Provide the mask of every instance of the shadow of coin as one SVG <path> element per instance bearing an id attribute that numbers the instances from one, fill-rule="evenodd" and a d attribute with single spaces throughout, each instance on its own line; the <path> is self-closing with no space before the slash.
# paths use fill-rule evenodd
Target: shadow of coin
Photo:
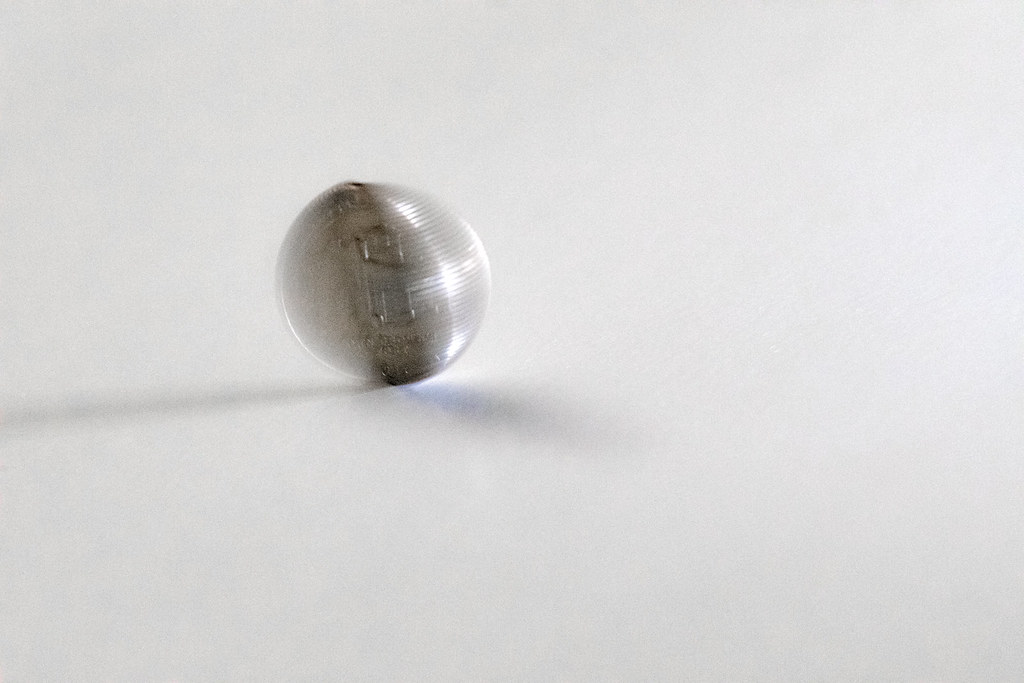
<path id="1" fill-rule="evenodd" d="M 124 423 L 170 416 L 193 415 L 263 405 L 284 404 L 329 397 L 346 396 L 378 390 L 380 385 L 348 385 L 339 384 L 317 384 L 273 385 L 228 387 L 217 389 L 129 395 L 113 395 L 90 397 L 74 397 L 20 406 L 0 407 L 0 434 L 69 426 L 73 424 L 102 423 Z"/>

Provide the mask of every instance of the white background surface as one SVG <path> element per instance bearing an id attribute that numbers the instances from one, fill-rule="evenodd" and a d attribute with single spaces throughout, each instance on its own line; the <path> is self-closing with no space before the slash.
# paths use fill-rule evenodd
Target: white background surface
<path id="1" fill-rule="evenodd" d="M 3 680 L 561 679 L 875 679 L 1007 680 L 1024 678 L 1024 13 L 1018 3 L 854 3 L 341 3 L 254 7 L 247 4 L 76 3 L 72 6 L 6 2 L 0 10 L 0 669 Z M 480 337 L 451 371 L 415 389 L 357 393 L 302 354 L 279 318 L 272 285 L 276 251 L 293 217 L 321 189 L 344 179 L 406 183 L 454 204 L 479 231 L 493 261 L 493 302 Z"/>

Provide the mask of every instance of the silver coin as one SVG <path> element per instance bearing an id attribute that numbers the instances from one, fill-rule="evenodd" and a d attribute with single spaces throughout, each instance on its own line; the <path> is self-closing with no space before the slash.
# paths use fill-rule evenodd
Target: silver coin
<path id="1" fill-rule="evenodd" d="M 395 185 L 348 182 L 331 187 L 308 204 L 289 229 L 278 258 L 278 291 L 286 320 L 297 339 L 317 359 L 338 370 L 365 380 L 401 384 L 419 381 L 443 370 L 463 353 L 481 325 L 490 293 L 490 266 L 480 240 L 467 223 L 437 201 L 417 191 Z"/>

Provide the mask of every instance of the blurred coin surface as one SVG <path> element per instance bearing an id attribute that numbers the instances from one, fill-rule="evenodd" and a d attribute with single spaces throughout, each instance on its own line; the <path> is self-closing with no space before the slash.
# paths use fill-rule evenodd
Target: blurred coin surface
<path id="1" fill-rule="evenodd" d="M 335 369 L 367 381 L 403 384 L 422 380 L 447 368 L 466 348 L 482 323 L 490 292 L 490 269 L 482 244 L 468 224 L 439 202 L 417 191 L 395 185 L 348 182 L 331 187 L 309 203 L 293 223 L 280 250 L 277 273 L 279 294 L 286 320 L 300 343 L 316 358 Z"/>

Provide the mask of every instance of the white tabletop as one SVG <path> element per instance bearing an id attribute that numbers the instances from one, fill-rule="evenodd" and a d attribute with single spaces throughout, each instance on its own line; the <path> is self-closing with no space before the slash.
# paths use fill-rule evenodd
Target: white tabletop
<path id="1" fill-rule="evenodd" d="M 254 7 L 246 3 L 5 3 L 0 10 L 0 678 L 5 681 L 448 680 L 1011 680 L 1024 678 L 1024 21 L 1019 3 L 596 3 L 359 2 Z M 456 206 L 475 227 L 490 255 L 494 289 L 486 322 L 467 354 L 445 373 L 416 387 L 361 391 L 306 356 L 284 327 L 273 295 L 276 252 L 292 219 L 319 191 L 341 180 L 390 181 L 422 189 Z"/>

